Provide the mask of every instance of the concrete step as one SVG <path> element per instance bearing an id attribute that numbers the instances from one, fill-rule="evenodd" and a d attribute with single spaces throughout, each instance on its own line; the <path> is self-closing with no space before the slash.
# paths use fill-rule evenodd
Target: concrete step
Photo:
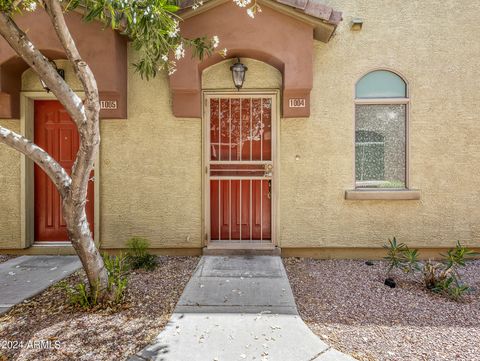
<path id="1" fill-rule="evenodd" d="M 264 248 L 242 248 L 244 249 L 236 248 L 223 248 L 216 246 L 218 247 L 203 247 L 203 255 L 208 256 L 280 256 L 281 252 L 280 248 L 276 247 Z"/>

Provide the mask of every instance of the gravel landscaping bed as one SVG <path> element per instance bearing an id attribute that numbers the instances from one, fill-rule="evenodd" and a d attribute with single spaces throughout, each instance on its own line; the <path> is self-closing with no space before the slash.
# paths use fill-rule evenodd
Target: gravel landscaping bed
<path id="1" fill-rule="evenodd" d="M 390 288 L 384 285 L 386 265 L 383 261 L 375 261 L 373 266 L 366 265 L 364 261 L 348 260 L 322 260 L 287 258 L 284 262 L 301 316 L 313 331 L 326 342 L 341 351 L 347 353 L 360 360 L 450 360 L 480 360 L 480 261 L 469 262 L 463 273 L 463 280 L 474 288 L 461 304 L 426 290 L 411 278 L 399 273 L 393 273 L 397 282 L 397 288 Z"/>
<path id="2" fill-rule="evenodd" d="M 24 303 L 16 306 L 5 315 L 0 316 L 0 361 L 13 360 L 86 360 L 91 361 L 124 360 L 144 347 L 161 331 L 166 324 L 186 284 L 198 263 L 199 257 L 158 257 L 158 266 L 153 272 L 137 271 L 130 274 L 127 301 L 116 313 L 111 310 L 93 311 L 81 311 L 73 308 L 67 304 L 65 290 L 54 286 Z M 26 344 L 30 341 L 51 341 L 52 348 L 47 349 L 35 348 L 5 349 L 4 341 L 17 341 Z M 84 275 L 82 270 L 67 279 L 70 284 L 76 284 Z M 59 342 L 59 348 L 55 348 L 55 342 Z"/>

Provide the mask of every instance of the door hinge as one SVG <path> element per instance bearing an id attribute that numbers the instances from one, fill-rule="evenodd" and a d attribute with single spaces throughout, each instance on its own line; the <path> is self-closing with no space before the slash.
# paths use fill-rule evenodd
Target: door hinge
<path id="1" fill-rule="evenodd" d="M 205 237 L 204 240 L 207 241 L 208 239 L 208 233 L 205 233 Z"/>
<path id="2" fill-rule="evenodd" d="M 208 166 L 205 166 L 205 173 L 208 174 Z"/>

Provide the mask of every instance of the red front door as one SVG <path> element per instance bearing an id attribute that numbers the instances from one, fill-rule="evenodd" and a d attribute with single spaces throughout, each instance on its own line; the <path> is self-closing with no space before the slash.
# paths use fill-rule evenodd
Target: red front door
<path id="1" fill-rule="evenodd" d="M 210 231 L 209 238 L 211 242 L 272 243 L 272 174 L 273 170 L 272 143 L 272 109 L 273 97 L 264 96 L 239 96 L 230 98 L 214 97 L 208 99 L 209 114 L 208 143 L 209 190 L 210 198 Z"/>
<path id="2" fill-rule="evenodd" d="M 57 101 L 34 101 L 34 140 L 36 144 L 45 150 L 70 174 L 79 146 L 79 138 L 77 128 L 62 105 Z M 35 241 L 68 241 L 65 223 L 63 217 L 60 196 L 53 183 L 40 167 L 34 165 L 34 174 L 35 222 Z M 93 233 L 93 217 L 94 213 L 93 200 L 93 182 L 91 181 L 88 189 L 87 218 Z"/>

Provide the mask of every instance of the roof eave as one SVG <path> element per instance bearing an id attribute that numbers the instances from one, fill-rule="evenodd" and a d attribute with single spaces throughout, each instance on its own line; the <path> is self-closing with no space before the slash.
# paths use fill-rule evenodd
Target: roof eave
<path id="1" fill-rule="evenodd" d="M 342 13 L 335 11 L 335 23 L 334 23 L 311 16 L 301 11 L 287 5 L 285 5 L 273 0 L 258 0 L 259 3 L 266 6 L 276 10 L 281 13 L 285 14 L 310 25 L 314 28 L 314 39 L 327 43 L 330 39 L 335 31 L 337 25 L 342 19 Z"/>
<path id="2" fill-rule="evenodd" d="M 326 43 L 330 40 L 337 26 L 342 20 L 342 13 L 337 11 L 333 10 L 330 19 L 328 20 L 321 19 L 304 13 L 304 12 L 287 5 L 282 4 L 274 0 L 258 0 L 258 4 L 266 6 L 286 15 L 294 18 L 300 21 L 311 25 L 314 29 L 313 35 L 315 39 Z M 179 16 L 183 19 L 187 19 L 195 16 L 207 11 L 230 0 L 209 0 L 195 10 L 189 7 L 178 12 Z"/>

